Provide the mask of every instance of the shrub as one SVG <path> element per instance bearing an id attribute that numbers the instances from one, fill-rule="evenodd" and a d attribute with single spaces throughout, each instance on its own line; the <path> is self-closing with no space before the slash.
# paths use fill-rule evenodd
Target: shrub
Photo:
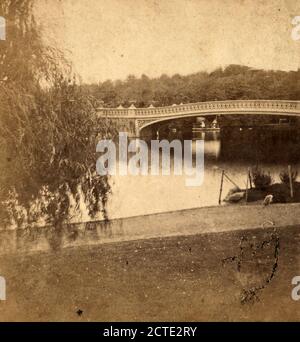
<path id="1" fill-rule="evenodd" d="M 264 190 L 271 185 L 272 182 L 272 178 L 269 172 L 267 173 L 266 173 L 261 169 L 258 167 L 256 167 L 252 169 L 252 176 L 253 182 L 256 188 L 260 190 Z"/>
<path id="2" fill-rule="evenodd" d="M 280 174 L 279 176 L 281 181 L 283 184 L 287 184 L 288 185 L 290 181 L 289 178 L 289 174 L 287 170 L 283 170 Z M 298 175 L 298 172 L 295 170 L 292 170 L 291 172 L 291 176 L 292 182 L 293 184 L 296 180 Z"/>

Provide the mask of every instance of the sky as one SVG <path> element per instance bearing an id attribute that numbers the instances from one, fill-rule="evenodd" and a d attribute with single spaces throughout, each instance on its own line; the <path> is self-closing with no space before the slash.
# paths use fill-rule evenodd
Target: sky
<path id="1" fill-rule="evenodd" d="M 293 26 L 291 22 L 293 17 L 300 14 L 300 1 L 296 0 L 62 0 L 37 0 L 37 20 L 42 26 L 45 39 L 64 50 L 74 66 L 74 70 L 81 76 L 84 82 L 97 82 L 107 80 L 125 79 L 129 74 L 137 76 L 144 74 L 150 77 L 156 77 L 162 74 L 188 74 L 200 71 L 209 71 L 231 64 L 241 64 L 256 68 L 290 70 L 297 70 L 300 66 L 300 40 L 296 41 L 290 37 Z"/>

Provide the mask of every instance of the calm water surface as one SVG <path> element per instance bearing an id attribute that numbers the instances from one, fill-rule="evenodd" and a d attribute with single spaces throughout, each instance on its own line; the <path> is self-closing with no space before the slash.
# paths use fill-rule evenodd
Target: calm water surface
<path id="1" fill-rule="evenodd" d="M 185 183 L 186 176 L 171 175 L 159 176 L 150 175 L 144 176 L 115 176 L 111 177 L 112 194 L 108 203 L 108 212 L 110 218 L 124 217 L 191 208 L 218 205 L 218 201 L 221 177 L 221 173 L 223 169 L 240 188 L 246 188 L 247 171 L 249 167 L 258 165 L 271 174 L 275 182 L 279 180 L 279 173 L 286 168 L 289 163 L 300 171 L 300 141 L 298 131 L 293 129 L 247 128 L 230 128 L 214 132 L 197 133 L 197 139 L 204 139 L 205 159 L 204 183 L 197 187 L 187 187 Z M 229 181 L 224 182 L 222 199 L 233 186 Z M 192 134 L 184 139 L 196 138 Z"/>

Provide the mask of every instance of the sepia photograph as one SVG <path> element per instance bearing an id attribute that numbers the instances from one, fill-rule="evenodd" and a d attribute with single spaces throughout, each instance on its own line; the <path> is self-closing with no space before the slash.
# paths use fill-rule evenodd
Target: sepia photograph
<path id="1" fill-rule="evenodd" d="M 0 322 L 103 322 L 98 336 L 135 338 L 140 337 L 200 337 L 199 322 L 297 322 L 300 318 L 300 1 L 294 0 L 0 0 Z M 138 322 L 148 322 L 148 326 L 132 326 Z"/>

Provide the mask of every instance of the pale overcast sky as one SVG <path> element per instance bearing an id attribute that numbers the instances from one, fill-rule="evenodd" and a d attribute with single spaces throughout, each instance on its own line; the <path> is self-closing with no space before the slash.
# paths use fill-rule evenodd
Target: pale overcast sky
<path id="1" fill-rule="evenodd" d="M 210 71 L 220 66 L 231 64 L 241 64 L 259 68 L 293 70 L 300 68 L 300 41 L 291 40 L 292 18 L 296 15 L 300 15 L 300 1 L 296 0 L 62 0 L 38 0 L 39 21 L 44 27 L 45 35 L 50 36 L 59 46 L 68 49 L 76 70 L 85 82 L 95 82 L 107 79 L 124 79 L 129 74 L 140 75 L 145 74 L 151 77 L 165 73 L 170 75 L 176 73 L 187 74 L 204 70 Z"/>

